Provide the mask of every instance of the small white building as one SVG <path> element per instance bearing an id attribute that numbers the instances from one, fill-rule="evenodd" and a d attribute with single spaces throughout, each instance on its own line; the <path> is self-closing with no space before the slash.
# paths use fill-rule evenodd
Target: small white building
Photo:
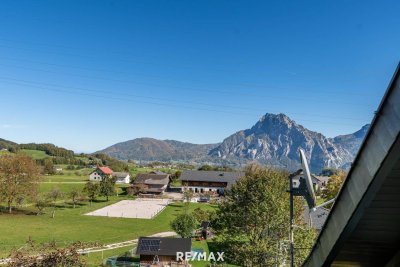
<path id="1" fill-rule="evenodd" d="M 112 176 L 116 178 L 116 184 L 129 184 L 130 182 L 130 174 L 126 172 L 113 172 Z"/>
<path id="2" fill-rule="evenodd" d="M 312 184 L 313 182 L 314 188 L 315 190 L 320 189 L 325 189 L 330 178 L 331 177 L 323 176 L 317 176 L 313 174 L 311 174 Z M 299 187 L 300 184 L 299 177 L 297 177 L 293 179 L 293 185 L 295 188 Z"/>
<path id="3" fill-rule="evenodd" d="M 106 167 L 97 167 L 95 171 L 92 172 L 89 176 L 89 180 L 92 181 L 102 181 L 105 176 L 111 176 L 115 178 L 116 180 L 116 184 L 129 184 L 130 182 L 130 174 L 126 172 L 113 172 L 112 168 Z"/>

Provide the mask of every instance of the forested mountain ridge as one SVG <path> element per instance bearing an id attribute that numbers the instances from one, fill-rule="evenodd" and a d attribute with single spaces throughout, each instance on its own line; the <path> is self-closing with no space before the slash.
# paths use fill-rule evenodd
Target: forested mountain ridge
<path id="1" fill-rule="evenodd" d="M 172 140 L 159 140 L 151 138 L 137 138 L 129 141 L 118 143 L 98 152 L 103 153 L 119 159 L 131 159 L 149 161 L 188 161 L 197 160 L 205 157 L 210 150 L 219 144 L 204 144 L 202 145 Z"/>

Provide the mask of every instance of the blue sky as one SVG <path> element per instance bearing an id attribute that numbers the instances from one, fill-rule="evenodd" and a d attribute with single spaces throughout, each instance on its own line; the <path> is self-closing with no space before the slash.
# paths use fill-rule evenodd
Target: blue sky
<path id="1" fill-rule="evenodd" d="M 150 137 L 200 143 L 218 142 L 238 130 L 249 128 L 265 113 L 284 113 L 306 127 L 329 136 L 354 132 L 370 121 L 381 99 L 399 60 L 400 34 L 400 2 L 392 1 L 145 1 L 2 1 L 0 11 L 0 137 L 18 142 L 50 142 L 81 152 L 92 152 L 118 142 L 140 137 Z"/>

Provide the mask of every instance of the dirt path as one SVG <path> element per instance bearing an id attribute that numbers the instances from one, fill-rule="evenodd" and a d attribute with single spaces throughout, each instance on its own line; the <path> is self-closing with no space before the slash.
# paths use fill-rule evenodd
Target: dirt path
<path id="1" fill-rule="evenodd" d="M 82 181 L 60 181 L 62 182 L 54 181 L 42 181 L 38 183 L 47 184 L 84 184 L 88 182 Z"/>

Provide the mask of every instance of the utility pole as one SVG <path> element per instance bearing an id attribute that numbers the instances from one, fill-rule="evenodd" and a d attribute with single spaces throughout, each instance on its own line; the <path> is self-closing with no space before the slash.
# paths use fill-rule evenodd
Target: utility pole
<path id="1" fill-rule="evenodd" d="M 290 230 L 289 234 L 290 246 L 290 266 L 293 267 L 294 267 L 294 247 L 293 228 L 294 213 L 293 196 L 293 175 L 292 173 L 289 177 L 289 181 L 290 185 L 289 184 L 290 202 Z"/>
<path id="2" fill-rule="evenodd" d="M 289 179 L 290 187 L 289 185 L 290 201 L 290 230 L 289 234 L 290 248 L 290 266 L 294 267 L 294 235 L 293 231 L 294 223 L 294 204 L 293 202 L 294 196 L 300 196 L 304 197 L 308 205 L 310 211 L 315 208 L 315 196 L 312 181 L 304 151 L 303 149 L 300 149 L 300 158 L 303 169 L 300 169 L 294 173 L 290 174 Z M 293 180 L 294 178 L 298 179 L 299 183 L 294 189 L 293 185 Z"/>

